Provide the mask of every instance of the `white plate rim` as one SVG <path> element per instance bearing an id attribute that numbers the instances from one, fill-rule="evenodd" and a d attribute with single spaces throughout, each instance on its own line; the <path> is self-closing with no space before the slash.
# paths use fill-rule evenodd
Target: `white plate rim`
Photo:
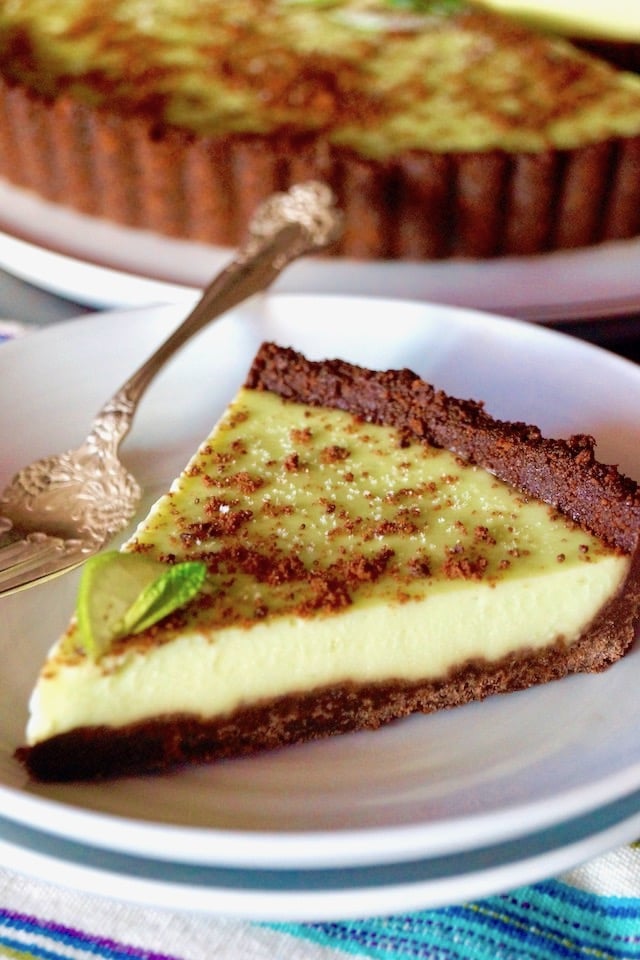
<path id="1" fill-rule="evenodd" d="M 281 292 L 344 294 L 408 298 L 484 310 L 544 323 L 557 320 L 578 322 L 592 318 L 615 317 L 640 307 L 640 238 L 592 247 L 530 256 L 477 260 L 458 259 L 423 262 L 362 261 L 307 258 L 289 267 L 274 287 Z M 0 179 L 0 266 L 19 278 L 58 295 L 98 308 L 112 309 L 183 300 L 202 287 L 232 258 L 232 249 L 174 239 L 140 229 L 121 226 L 47 201 L 30 192 Z"/>
<path id="2" fill-rule="evenodd" d="M 639 760 L 604 781 L 564 793 L 552 811 L 527 804 L 513 807 L 507 819 L 502 810 L 494 814 L 449 821 L 455 840 L 421 824 L 416 827 L 398 827 L 384 831 L 364 829 L 339 833 L 341 854 L 327 847 L 327 839 L 337 839 L 335 830 L 329 838 L 324 833 L 283 833 L 255 832 L 242 838 L 236 834 L 207 829 L 205 848 L 203 830 L 177 826 L 169 829 L 184 861 L 245 865 L 268 864 L 285 868 L 293 866 L 308 867 L 343 863 L 375 863 L 415 857 L 416 851 L 434 854 L 464 849 L 486 841 L 518 836 L 532 827 L 543 828 L 568 815 L 579 814 L 630 793 L 640 785 L 640 764 Z M 105 844 L 111 846 L 114 835 L 118 836 L 119 849 L 157 856 L 166 838 L 166 826 L 131 821 L 114 815 L 83 811 L 74 806 L 28 795 L 0 785 L 3 814 L 28 826 L 40 829 L 45 821 L 57 835 L 98 845 L 105 825 Z M 485 328 L 512 332 L 556 342 L 562 335 L 502 318 L 422 304 L 401 303 L 394 301 L 387 306 L 437 313 L 464 324 L 483 324 Z M 93 325 L 97 331 L 102 323 L 122 321 L 146 322 L 153 315 L 177 316 L 179 308 L 169 307 L 96 316 L 57 325 L 37 336 L 58 339 L 76 330 L 75 324 Z M 286 296 L 266 298 L 269 308 L 277 311 L 279 304 L 297 305 L 318 301 L 335 309 L 341 304 L 348 309 L 367 298 Z M 571 348 L 605 360 L 615 368 L 640 380 L 640 371 L 628 362 L 576 341 Z M 23 340 L 1 348 L 17 354 L 26 348 Z M 384 308 L 386 304 L 376 301 L 376 309 Z"/>
<path id="3" fill-rule="evenodd" d="M 309 923 L 361 919 L 395 913 L 438 908 L 501 894 L 508 890 L 560 876 L 587 861 L 634 839 L 640 830 L 640 792 L 625 799 L 549 828 L 493 846 L 432 859 L 377 865 L 352 870 L 298 871 L 290 872 L 202 867 L 131 857 L 76 843 L 29 828 L 21 829 L 0 816 L 0 857 L 4 866 L 40 880 L 131 903 L 193 913 L 263 922 Z"/>

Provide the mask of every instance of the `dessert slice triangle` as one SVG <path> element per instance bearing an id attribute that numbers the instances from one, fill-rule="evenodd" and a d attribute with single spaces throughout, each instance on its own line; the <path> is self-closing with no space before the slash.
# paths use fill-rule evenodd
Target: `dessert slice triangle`
<path id="1" fill-rule="evenodd" d="M 560 678 L 570 672 L 602 670 L 620 658 L 632 644 L 640 594 L 638 547 L 640 500 L 636 483 L 594 458 L 594 441 L 588 436 L 546 440 L 535 426 L 494 420 L 479 403 L 451 398 L 407 370 L 375 372 L 340 361 L 312 362 L 291 350 L 265 343 L 257 355 L 243 389 L 169 491 L 156 504 L 124 550 L 172 566 L 186 560 L 206 563 L 207 577 L 197 596 L 139 633 L 117 637 L 102 652 L 89 649 L 75 619 L 50 652 L 32 695 L 26 745 L 16 751 L 32 777 L 42 780 L 92 779 L 167 770 L 186 763 L 210 761 L 350 731 L 371 729 L 414 712 L 429 712 Z"/>

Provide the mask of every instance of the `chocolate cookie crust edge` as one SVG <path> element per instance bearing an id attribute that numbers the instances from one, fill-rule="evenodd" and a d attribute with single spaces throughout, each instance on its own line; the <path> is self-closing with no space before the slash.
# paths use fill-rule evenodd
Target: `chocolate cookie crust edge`
<path id="1" fill-rule="evenodd" d="M 544 438 L 537 426 L 497 420 L 485 411 L 483 403 L 452 397 L 434 387 L 409 370 L 372 371 L 340 360 L 310 361 L 296 351 L 266 342 L 259 350 L 245 383 L 249 389 L 268 390 L 287 399 L 312 405 L 339 408 L 371 422 L 395 427 L 412 439 L 448 449 L 534 497 L 552 505 L 603 540 L 629 554 L 636 548 L 640 531 L 640 496 L 637 483 L 620 473 L 616 467 L 596 461 L 594 438 L 582 434 L 563 440 Z"/>
<path id="2" fill-rule="evenodd" d="M 640 234 L 640 190 L 637 173 L 640 157 L 640 135 L 613 138 L 567 150 L 551 148 L 535 153 L 494 150 L 467 152 L 406 151 L 386 161 L 373 161 L 309 133 L 237 134 L 203 137 L 149 118 L 121 114 L 107 107 L 91 108 L 65 94 L 51 101 L 22 85 L 0 77 L 0 176 L 50 202 L 121 225 L 206 244 L 237 246 L 244 238 L 254 208 L 270 194 L 308 179 L 320 179 L 332 187 L 344 216 L 343 238 L 326 253 L 358 260 L 428 261 L 460 257 L 475 259 L 529 255 L 631 238 Z"/>

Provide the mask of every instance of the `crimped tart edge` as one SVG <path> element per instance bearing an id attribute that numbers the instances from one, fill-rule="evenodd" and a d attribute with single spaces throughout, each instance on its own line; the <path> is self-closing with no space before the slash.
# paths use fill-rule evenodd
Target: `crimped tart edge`
<path id="1" fill-rule="evenodd" d="M 611 139 L 572 150 L 549 150 L 539 153 L 509 153 L 498 150 L 465 153 L 405 152 L 385 162 L 372 161 L 310 134 L 234 135 L 205 138 L 140 117 L 122 115 L 105 108 L 91 108 L 66 95 L 50 102 L 21 85 L 0 80 L 0 176 L 50 201 L 109 221 L 170 236 L 222 246 L 236 246 L 244 237 L 249 219 L 259 202 L 272 193 L 308 179 L 321 179 L 332 187 L 346 219 L 343 236 L 329 254 L 363 260 L 388 259 L 420 261 L 459 257 L 474 258 L 532 254 L 594 245 L 605 241 L 630 238 L 640 234 L 640 136 Z"/>

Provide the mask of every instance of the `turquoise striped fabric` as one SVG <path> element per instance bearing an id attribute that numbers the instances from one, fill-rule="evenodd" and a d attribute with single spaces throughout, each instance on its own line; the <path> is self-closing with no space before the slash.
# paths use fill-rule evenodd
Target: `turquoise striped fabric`
<path id="1" fill-rule="evenodd" d="M 640 899 L 596 896 L 554 880 L 469 904 L 370 921 L 297 925 L 279 925 L 279 930 L 341 951 L 345 956 L 373 958 L 377 960 L 490 960 L 626 960 L 640 959 Z"/>
<path id="2" fill-rule="evenodd" d="M 314 945 L 332 960 L 364 958 L 371 960 L 556 960 L 640 960 L 640 898 L 605 897 L 582 891 L 559 881 L 552 880 L 472 903 L 380 919 L 311 924 L 262 924 L 278 937 L 272 942 L 273 958 L 304 956 L 295 946 Z M 107 936 L 90 935 L 82 929 L 81 917 L 75 926 L 62 925 L 34 915 L 0 909 L 0 957 L 16 960 L 189 960 L 189 949 L 183 955 L 142 948 Z"/>

